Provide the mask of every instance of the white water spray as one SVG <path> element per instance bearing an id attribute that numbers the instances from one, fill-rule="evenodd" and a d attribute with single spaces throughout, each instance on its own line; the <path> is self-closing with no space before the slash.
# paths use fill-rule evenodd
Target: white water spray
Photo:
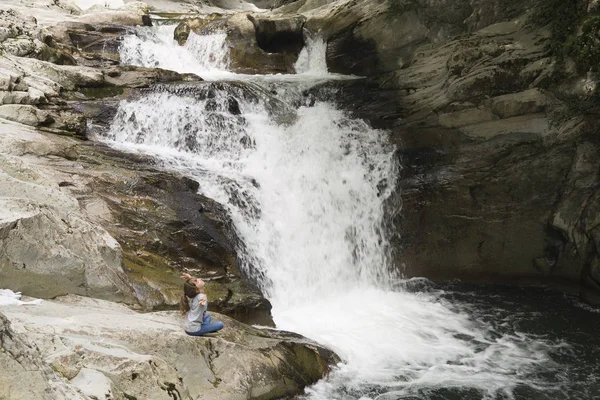
<path id="1" fill-rule="evenodd" d="M 201 36 L 191 32 L 184 46 L 179 46 L 174 39 L 174 25 L 164 25 L 151 28 L 137 28 L 134 34 L 126 35 L 120 49 L 121 60 L 124 64 L 172 70 L 181 73 L 193 73 L 208 79 L 212 78 L 217 79 L 231 75 L 227 71 L 229 64 L 229 50 L 226 43 L 226 34 L 217 32 L 213 34 Z"/>
<path id="2" fill-rule="evenodd" d="M 313 75 L 318 76 L 327 75 L 328 71 L 326 61 L 326 42 L 320 37 L 307 34 L 305 37 L 306 44 L 300 53 L 297 61 L 295 65 L 295 70 L 297 74 Z"/>
<path id="3" fill-rule="evenodd" d="M 398 166 L 385 132 L 376 130 L 323 102 L 286 112 L 285 125 L 278 122 L 272 99 L 254 95 L 250 87 L 243 84 L 223 84 L 215 90 L 211 83 L 203 83 L 185 93 L 166 90 L 156 92 L 137 100 L 123 102 L 106 138 L 117 147 L 157 155 L 166 165 L 196 178 L 200 184 L 200 191 L 227 206 L 240 237 L 244 241 L 243 266 L 260 280 L 264 292 L 273 305 L 273 317 L 279 328 L 298 332 L 334 349 L 344 360 L 327 379 L 308 389 L 307 396 L 316 399 L 379 398 L 390 399 L 440 388 L 474 388 L 488 399 L 499 393 L 511 399 L 514 387 L 531 382 L 540 365 L 549 366 L 548 344 L 519 334 L 499 335 L 478 324 L 431 293 L 412 293 L 392 290 L 393 276 L 389 274 L 388 242 L 384 224 L 386 201 L 395 190 Z M 212 90 L 211 96 L 205 96 L 203 91 Z"/>

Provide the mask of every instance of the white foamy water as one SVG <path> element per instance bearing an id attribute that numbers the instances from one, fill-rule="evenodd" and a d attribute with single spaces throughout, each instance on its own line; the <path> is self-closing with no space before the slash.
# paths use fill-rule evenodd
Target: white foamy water
<path id="1" fill-rule="evenodd" d="M 175 71 L 181 73 L 193 73 L 201 76 L 206 79 L 218 79 L 233 75 L 227 71 L 229 63 L 229 50 L 226 43 L 226 34 L 217 32 L 210 35 L 200 36 L 191 31 L 186 42 L 182 47 L 178 45 L 173 36 L 175 25 L 165 25 L 149 28 L 138 28 L 134 34 L 126 35 L 120 49 L 121 62 L 130 65 L 161 68 Z"/>
<path id="2" fill-rule="evenodd" d="M 297 74 L 323 76 L 328 74 L 326 62 L 326 43 L 320 36 L 313 37 L 308 34 L 305 39 L 306 44 L 300 53 L 297 61 L 295 64 L 295 70 Z"/>
<path id="3" fill-rule="evenodd" d="M 22 301 L 21 298 L 22 296 L 20 292 L 15 292 L 9 289 L 0 289 L 0 306 L 15 305 L 37 305 L 41 304 L 44 300 L 37 299 L 30 301 Z"/>
<path id="4" fill-rule="evenodd" d="M 207 80 L 235 79 L 240 80 L 284 81 L 301 82 L 305 88 L 326 80 L 354 79 L 355 77 L 329 73 L 326 64 L 326 44 L 321 37 L 308 35 L 306 39 L 307 45 L 301 52 L 297 61 L 294 66 L 297 74 L 253 75 L 237 74 L 229 71 L 230 60 L 226 34 L 217 32 L 210 35 L 201 36 L 191 32 L 185 44 L 180 47 L 173 38 L 176 25 L 163 25 L 161 26 L 137 28 L 134 33 L 125 36 L 120 49 L 120 55 L 122 64 L 150 67 L 156 67 L 175 71 L 181 73 L 193 73 Z"/>
<path id="5" fill-rule="evenodd" d="M 183 90 L 161 89 L 133 101 L 123 101 L 110 130 L 103 138 L 119 148 L 153 154 L 163 160 L 165 167 L 178 170 L 198 180 L 201 192 L 226 205 L 243 245 L 240 252 L 244 269 L 256 279 L 273 306 L 272 313 L 278 328 L 298 332 L 335 350 L 343 360 L 328 377 L 307 390 L 306 397 L 313 399 L 395 399 L 441 388 L 472 388 L 481 391 L 481 398 L 512 397 L 512 389 L 523 384 L 540 387 L 535 377 L 536 371 L 554 366 L 548 355 L 552 345 L 516 332 L 500 335 L 440 299 L 433 293 L 413 293 L 392 289 L 399 278 L 392 273 L 386 219 L 386 203 L 396 190 L 399 166 L 386 132 L 370 128 L 365 122 L 350 118 L 331 104 L 319 101 L 296 110 L 286 104 L 286 98 L 270 99 L 264 93 L 279 93 L 270 89 L 261 92 L 256 84 L 205 83 Z"/>

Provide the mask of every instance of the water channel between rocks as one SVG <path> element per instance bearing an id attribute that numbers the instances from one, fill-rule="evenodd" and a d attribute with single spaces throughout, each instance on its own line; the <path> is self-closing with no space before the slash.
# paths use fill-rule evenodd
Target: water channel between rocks
<path id="1" fill-rule="evenodd" d="M 205 36 L 192 35 L 182 48 L 173 41 L 173 26 L 142 28 L 124 39 L 121 51 L 122 63 L 196 73 L 207 81 L 156 87 L 121 103 L 110 129 L 97 138 L 121 149 L 155 155 L 166 168 L 182 172 L 200 182 L 200 192 L 226 205 L 243 245 L 239 248 L 244 270 L 255 279 L 273 306 L 273 316 L 278 328 L 298 332 L 335 350 L 343 360 L 327 378 L 306 390 L 306 399 L 588 399 L 600 396 L 596 374 L 598 357 L 582 357 L 581 336 L 571 337 L 550 326 L 548 331 L 524 322 L 545 319 L 531 298 L 520 292 L 451 287 L 442 290 L 423 280 L 404 281 L 390 272 L 388 213 L 394 211 L 399 166 L 386 132 L 373 129 L 363 121 L 354 119 L 331 103 L 306 95 L 306 89 L 329 80 L 353 78 L 328 74 L 324 60 L 325 45 L 318 38 L 309 42 L 297 64 L 297 75 L 245 76 L 227 72 L 228 60 L 224 34 Z M 553 299 L 568 314 L 583 318 L 596 315 L 555 294 Z M 554 296 L 542 291 L 539 296 Z"/>

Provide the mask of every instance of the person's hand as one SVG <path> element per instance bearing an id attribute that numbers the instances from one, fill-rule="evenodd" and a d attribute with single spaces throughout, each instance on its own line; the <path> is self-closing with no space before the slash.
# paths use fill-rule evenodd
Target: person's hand
<path id="1" fill-rule="evenodd" d="M 188 280 L 192 279 L 192 276 L 187 273 L 184 273 L 179 277 L 186 280 Z"/>
<path id="2" fill-rule="evenodd" d="M 207 298 L 205 297 L 201 297 L 199 301 L 199 303 L 203 306 L 205 306 L 207 303 Z"/>

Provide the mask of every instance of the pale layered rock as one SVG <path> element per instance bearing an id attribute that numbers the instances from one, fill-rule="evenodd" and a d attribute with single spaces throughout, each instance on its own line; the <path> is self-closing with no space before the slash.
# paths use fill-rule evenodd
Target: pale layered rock
<path id="1" fill-rule="evenodd" d="M 22 38 L 16 38 L 14 39 L 9 39 L 5 40 L 2 44 L 4 51 L 12 55 L 20 57 L 26 57 L 30 56 L 35 57 L 40 55 L 47 47 L 44 43 L 36 39 Z"/>
<path id="2" fill-rule="evenodd" d="M 31 191 L 43 192 L 37 185 L 20 185 L 12 179 L 0 175 L 0 185 L 5 191 L 7 185 L 12 185 L 24 198 L 1 198 L 0 203 L 2 210 L 1 237 L 0 277 L 6 286 L 32 295 L 48 298 L 69 293 L 76 293 L 96 297 L 132 302 L 133 300 L 127 278 L 121 267 L 121 247 L 105 230 L 90 224 L 77 214 L 77 208 L 57 204 L 50 206 L 31 200 Z M 18 195 L 10 192 L 5 195 Z"/>
<path id="3" fill-rule="evenodd" d="M 90 8 L 82 12 L 80 16 L 76 19 L 78 22 L 95 25 L 108 24 L 113 24 L 131 26 L 149 25 L 150 21 L 148 17 L 149 7 L 146 3 L 137 1 L 125 4 L 122 8 L 116 9 L 108 9 L 99 5 Z"/>
<path id="4" fill-rule="evenodd" d="M 189 398 L 218 399 L 277 398 L 297 394 L 305 385 L 315 382 L 326 372 L 330 363 L 337 361 L 334 354 L 307 340 L 281 332 L 259 330 L 214 313 L 213 318 L 224 322 L 225 328 L 218 333 L 204 337 L 190 337 L 182 331 L 182 318 L 177 312 L 136 313 L 123 306 L 104 301 L 68 295 L 55 301 L 46 301 L 35 307 L 2 307 L 2 311 L 12 323 L 14 332 L 25 345 L 35 342 L 44 358 L 38 359 L 39 364 L 62 378 L 63 385 L 100 398 L 124 399 L 133 397 L 155 399 Z"/>
<path id="5" fill-rule="evenodd" d="M 89 223 L 81 213 L 77 200 L 61 190 L 55 177 L 47 173 L 42 169 L 15 156 L 27 154 L 38 156 L 62 155 L 70 158 L 73 144 L 62 145 L 31 131 L 11 125 L 0 124 L 0 136 L 3 152 L 0 156 L 0 250 L 0 278 L 4 285 L 18 291 L 44 298 L 49 298 L 68 293 L 75 293 L 120 301 L 133 302 L 134 298 L 127 277 L 121 267 L 121 247 L 102 227 Z M 35 139 L 34 145 L 28 145 L 28 140 Z"/>
<path id="6" fill-rule="evenodd" d="M 36 34 L 37 26 L 37 20 L 33 17 L 26 17 L 12 9 L 0 9 L 0 43 L 12 38 L 16 38 L 22 36 Z"/>
<path id="7" fill-rule="evenodd" d="M 30 343 L 13 329 L 10 322 L 4 315 L 0 313 L 0 360 L 3 366 L 0 376 L 0 398 L 5 399 L 59 400 L 82 400 L 86 399 L 81 393 L 68 385 L 44 363 L 39 349 L 34 343 Z"/>
<path id="8" fill-rule="evenodd" d="M 43 92 L 35 88 L 29 87 L 27 91 L 0 91 L 0 104 L 24 104 L 35 105 L 42 104 L 48 102 Z"/>
<path id="9" fill-rule="evenodd" d="M 23 76 L 19 73 L 11 68 L 0 68 L 0 89 L 4 91 L 12 91 Z"/>
<path id="10" fill-rule="evenodd" d="M 102 72 L 92 68 L 87 67 L 58 65 L 48 62 L 30 58 L 25 58 L 10 56 L 0 56 L 0 67 L 4 73 L 0 72 L 0 74 L 6 76 L 3 86 L 3 90 L 10 91 L 28 91 L 33 88 L 36 94 L 41 97 L 41 94 L 48 99 L 56 97 L 64 90 L 74 90 L 80 87 L 93 86 L 101 86 L 104 82 L 104 78 Z"/>
<path id="11" fill-rule="evenodd" d="M 47 112 L 30 105 L 12 104 L 0 105 L 0 118 L 30 126 L 39 126 L 49 124 L 52 120 L 51 115 Z"/>

